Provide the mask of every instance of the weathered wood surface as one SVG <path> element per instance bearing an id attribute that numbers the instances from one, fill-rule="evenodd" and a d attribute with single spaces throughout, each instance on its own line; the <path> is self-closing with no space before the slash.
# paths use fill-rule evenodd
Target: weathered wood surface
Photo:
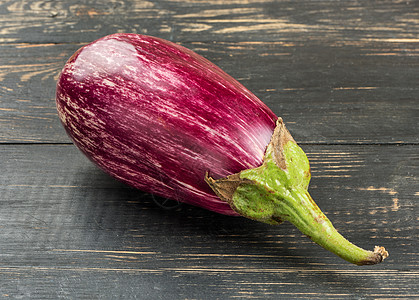
<path id="1" fill-rule="evenodd" d="M 316 1 L 302 0 L 296 1 L 238 0 L 222 1 L 218 0 L 170 1 L 133 1 L 125 0 L 97 1 L 51 1 L 31 0 L 27 1 L 5 0 L 0 6 L 2 35 L 0 42 L 30 42 L 43 43 L 47 42 L 60 43 L 90 41 L 98 36 L 118 32 L 134 32 L 160 36 L 167 39 L 185 41 L 267 41 L 271 42 L 289 40 L 297 41 L 320 40 L 336 43 L 370 40 L 401 42 L 417 42 L 418 22 L 418 6 L 416 1 L 393 1 L 389 0 L 361 2 L 357 1 Z"/>
<path id="2" fill-rule="evenodd" d="M 171 295 L 187 299 L 224 299 L 228 297 L 284 298 L 301 297 L 316 299 L 350 297 L 360 299 L 367 297 L 419 297 L 417 285 L 419 274 L 417 266 L 417 193 L 408 187 L 418 186 L 417 170 L 419 166 L 417 146 L 403 146 L 394 151 L 393 146 L 380 147 L 374 146 L 304 146 L 312 162 L 313 178 L 310 192 L 342 233 L 361 246 L 370 248 L 377 244 L 384 246 L 392 253 L 385 263 L 372 267 L 359 267 L 348 264 L 314 244 L 290 225 L 271 226 L 240 218 L 223 216 L 186 205 L 171 211 L 164 211 L 155 204 L 150 196 L 129 188 L 115 181 L 96 168 L 71 145 L 3 145 L 0 180 L 1 201 L 0 222 L 1 293 L 13 297 L 58 299 L 62 298 L 135 298 L 172 299 Z"/>
<path id="3" fill-rule="evenodd" d="M 0 1 L 0 171 L 0 298 L 41 299 L 206 299 L 244 298 L 273 299 L 303 298 L 322 299 L 419 298 L 418 232 L 419 168 L 419 50 L 419 7 L 417 1 L 217 1 L 12 1 Z M 311 161 L 313 177 L 310 190 L 312 196 L 343 234 L 362 247 L 371 248 L 377 244 L 387 247 L 391 255 L 384 263 L 373 267 L 357 267 L 340 260 L 312 243 L 289 224 L 273 227 L 240 218 L 227 217 L 184 205 L 174 210 L 166 211 L 155 204 L 152 197 L 118 183 L 97 169 L 72 146 L 56 116 L 54 99 L 55 81 L 61 68 L 71 54 L 85 43 L 114 32 L 134 32 L 154 35 L 177 42 L 202 54 L 239 80 L 285 120 L 295 139 L 303 145 Z"/>
<path id="4" fill-rule="evenodd" d="M 201 42 L 181 43 L 205 56 L 241 82 L 286 121 L 296 140 L 300 142 L 345 143 L 419 143 L 419 109 L 417 104 L 419 91 L 418 81 L 419 55 L 399 55 L 393 56 L 369 55 L 371 50 L 343 46 L 336 49 L 332 47 L 311 42 L 288 45 L 281 43 L 257 42 L 217 42 L 213 43 Z M 55 80 L 66 61 L 82 44 L 8 44 L 0 46 L 0 79 L 2 83 L 0 91 L 0 142 L 68 142 L 57 118 L 54 101 L 55 93 Z M 388 43 L 380 47 L 389 47 Z"/>
<path id="5" fill-rule="evenodd" d="M 418 143 L 419 113 L 417 102 L 419 74 L 418 46 L 419 42 L 419 9 L 416 2 L 390 1 L 370 1 L 366 4 L 349 1 L 332 2 L 326 1 L 307 2 L 303 1 L 231 1 L 184 2 L 180 1 L 110 1 L 103 5 L 93 1 L 85 2 L 69 1 L 6 1 L 0 8 L 1 40 L 0 51 L 0 106 L 1 114 L 0 142 L 67 142 L 54 111 L 54 98 L 55 80 L 68 57 L 81 46 L 104 35 L 120 31 L 151 34 L 178 42 L 198 52 L 214 62 L 240 81 L 286 120 L 296 139 L 301 142 L 346 143 Z"/>

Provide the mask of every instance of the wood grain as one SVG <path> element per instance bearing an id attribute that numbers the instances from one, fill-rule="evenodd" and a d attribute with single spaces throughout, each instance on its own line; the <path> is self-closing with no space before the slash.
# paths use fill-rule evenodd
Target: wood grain
<path id="1" fill-rule="evenodd" d="M 418 56 L 384 56 L 366 55 L 371 50 L 354 46 L 343 46 L 339 48 L 322 45 L 317 42 L 290 44 L 279 42 L 275 43 L 243 42 L 236 43 L 226 42 L 205 43 L 201 42 L 181 43 L 211 60 L 240 81 L 263 101 L 278 115 L 283 117 L 296 140 L 303 143 L 418 143 L 419 115 L 417 100 L 419 89 L 417 85 Z M 82 44 L 9 44 L 0 46 L 0 142 L 70 142 L 59 124 L 55 106 L 55 84 L 59 73 L 66 61 Z M 381 47 L 388 47 L 382 43 Z"/>
<path id="2" fill-rule="evenodd" d="M 241 0 L 145 1 L 137 0 L 85 1 L 3 0 L 0 6 L 0 299 L 293 299 L 419 299 L 418 231 L 419 163 L 418 150 L 419 8 L 417 1 L 391 0 L 374 1 Z M 309 156 L 313 177 L 309 192 L 342 234 L 365 249 L 379 244 L 389 249 L 390 257 L 383 263 L 373 267 L 357 267 L 340 260 L 311 242 L 289 224 L 270 226 L 241 218 L 228 217 L 185 205 L 169 210 L 159 207 L 152 196 L 118 183 L 91 164 L 70 142 L 59 123 L 54 104 L 55 84 L 59 71 L 73 52 L 86 43 L 115 32 L 132 32 L 157 36 L 182 44 L 211 60 L 241 82 L 287 122 L 287 126 Z"/>
<path id="3" fill-rule="evenodd" d="M 287 298 L 343 298 L 418 296 L 418 289 L 414 283 L 419 279 L 416 248 L 418 224 L 417 211 L 418 195 L 413 187 L 418 185 L 418 155 L 416 146 L 400 146 L 397 152 L 390 146 L 383 148 L 376 146 L 305 146 L 313 168 L 311 193 L 341 233 L 361 246 L 370 248 L 377 244 L 384 246 L 390 251 L 390 257 L 383 264 L 370 268 L 350 265 L 315 245 L 287 223 L 277 226 L 271 226 L 240 218 L 223 216 L 186 205 L 170 211 L 163 210 L 156 205 L 150 196 L 129 188 L 113 180 L 95 167 L 72 145 L 3 145 L 0 178 L 1 208 L 0 213 L 1 293 L 14 297 L 21 295 L 25 298 L 91 298 L 133 298 L 141 292 L 155 299 L 168 299 L 173 292 L 180 298 L 220 298 L 237 297 L 272 298 L 282 295 Z"/>
<path id="4" fill-rule="evenodd" d="M 182 1 L 178 0 L 164 1 L 66 1 L 44 1 L 40 0 L 24 1 L 11 0 L 3 2 L 0 8 L 0 27 L 2 31 L 1 42 L 25 42 L 48 43 L 86 42 L 114 32 L 130 32 L 154 35 L 174 41 L 230 41 L 234 42 L 245 41 L 298 41 L 321 40 L 327 42 L 356 42 L 364 40 L 379 40 L 417 42 L 419 8 L 416 1 L 370 1 L 361 3 L 357 1 L 341 1 L 332 4 L 328 1 L 277 1 L 255 0 L 246 1 L 232 0 L 227 1 L 211 0 Z"/>

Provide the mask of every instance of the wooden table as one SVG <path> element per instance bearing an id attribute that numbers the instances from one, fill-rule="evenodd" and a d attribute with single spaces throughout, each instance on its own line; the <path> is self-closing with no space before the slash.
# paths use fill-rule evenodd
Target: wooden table
<path id="1" fill-rule="evenodd" d="M 0 1 L 0 299 L 224 299 L 228 298 L 277 299 L 299 298 L 322 299 L 419 298 L 418 230 L 419 172 L 419 6 L 417 1 L 220 1 L 216 0 L 198 1 L 23 1 Z M 89 162 L 70 142 L 58 120 L 54 103 L 55 83 L 60 70 L 74 51 L 86 43 L 115 32 L 132 32 L 158 36 L 181 44 L 208 58 L 241 82 L 286 121 L 287 126 L 308 155 L 312 168 L 311 194 L 342 234 L 365 249 L 380 245 L 388 249 L 390 256 L 382 265 L 359 267 L 349 264 L 317 246 L 288 223 L 275 227 L 241 218 L 223 216 L 186 205 L 169 210 L 159 207 L 150 196 L 115 181 Z"/>

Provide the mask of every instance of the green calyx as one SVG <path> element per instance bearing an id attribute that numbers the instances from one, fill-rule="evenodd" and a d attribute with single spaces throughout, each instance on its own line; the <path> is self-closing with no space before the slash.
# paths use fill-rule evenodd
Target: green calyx
<path id="1" fill-rule="evenodd" d="M 368 251 L 358 247 L 351 243 L 338 233 L 329 220 L 312 199 L 307 190 L 311 176 L 309 162 L 304 152 L 296 143 L 286 128 L 280 117 L 270 142 L 267 147 L 263 163 L 260 167 L 244 170 L 239 173 L 215 180 L 207 175 L 205 180 L 217 195 L 223 200 L 229 203 L 233 210 L 245 217 L 273 225 L 279 224 L 283 221 L 288 221 L 294 224 L 299 230 L 321 246 L 348 261 L 357 265 L 376 264 L 384 260 L 389 255 L 383 247 L 375 247 L 374 251 Z"/>

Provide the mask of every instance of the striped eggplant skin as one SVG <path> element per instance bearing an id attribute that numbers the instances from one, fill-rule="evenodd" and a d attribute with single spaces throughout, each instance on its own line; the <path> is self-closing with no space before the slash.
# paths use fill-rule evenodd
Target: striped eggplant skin
<path id="1" fill-rule="evenodd" d="M 172 42 L 149 36 L 125 33 L 106 36 L 79 49 L 67 62 L 58 79 L 56 94 L 56 103 L 61 122 L 76 146 L 89 158 L 107 173 L 131 186 L 146 192 L 198 206 L 227 215 L 237 215 L 228 204 L 219 199 L 204 180 L 207 171 L 215 179 L 262 165 L 265 150 L 274 130 L 277 117 L 264 103 L 237 81 L 206 59 L 194 52 Z"/>

